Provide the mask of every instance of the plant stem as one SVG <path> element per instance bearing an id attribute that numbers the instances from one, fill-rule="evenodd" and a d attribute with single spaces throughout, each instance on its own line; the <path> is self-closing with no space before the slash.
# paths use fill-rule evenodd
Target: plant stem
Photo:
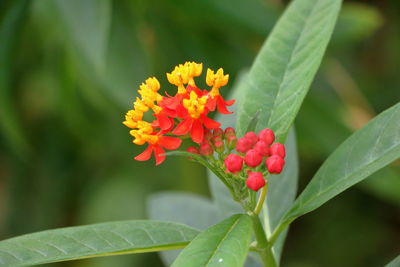
<path id="1" fill-rule="evenodd" d="M 272 247 L 269 243 L 266 237 L 263 227 L 261 223 L 258 215 L 250 211 L 249 215 L 251 216 L 253 223 L 253 227 L 255 234 L 255 235 L 257 242 L 257 250 L 261 257 L 264 266 L 269 267 L 277 267 L 277 264 L 275 260 L 274 256 L 272 252 Z"/>
<path id="2" fill-rule="evenodd" d="M 258 201 L 254 210 L 254 212 L 257 216 L 261 211 L 262 207 L 265 200 L 268 187 L 268 183 L 266 183 L 266 184 L 262 189 L 260 193 L 260 195 Z"/>

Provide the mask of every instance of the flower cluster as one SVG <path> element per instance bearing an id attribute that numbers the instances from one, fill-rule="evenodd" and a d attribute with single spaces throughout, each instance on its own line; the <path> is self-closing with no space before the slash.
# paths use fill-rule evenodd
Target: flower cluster
<path id="1" fill-rule="evenodd" d="M 139 95 L 133 104 L 133 109 L 128 111 L 125 116 L 124 124 L 131 129 L 130 133 L 134 138 L 133 143 L 140 145 L 149 144 L 143 153 L 134 158 L 139 161 L 145 161 L 149 159 L 154 151 L 157 166 L 165 160 L 165 149 L 172 150 L 178 149 L 181 145 L 183 136 L 190 135 L 191 139 L 196 143 L 202 143 L 208 130 L 217 129 L 221 124 L 208 117 L 208 113 L 216 110 L 223 114 L 229 114 L 227 107 L 233 104 L 235 100 L 225 101 L 220 94 L 219 89 L 227 84 L 229 79 L 229 75 L 225 75 L 222 67 L 215 72 L 209 69 L 207 70 L 206 81 L 207 85 L 211 87 L 210 90 L 202 90 L 197 87 L 193 78 L 200 76 L 202 72 L 202 64 L 191 62 L 186 62 L 175 67 L 171 73 L 167 73 L 167 78 L 169 82 L 177 87 L 177 93 L 173 96 L 159 94 L 160 84 L 158 80 L 154 77 L 148 79 L 140 85 Z M 153 118 L 150 120 L 145 120 L 145 113 L 149 111 L 153 112 Z"/>
<path id="2" fill-rule="evenodd" d="M 286 154 L 284 145 L 278 142 L 274 143 L 275 139 L 275 136 L 273 131 L 269 129 L 265 129 L 260 131 L 257 136 L 254 132 L 247 132 L 244 137 L 239 138 L 236 145 L 236 150 L 238 154 L 231 153 L 225 158 L 224 163 L 227 171 L 233 174 L 243 173 L 247 176 L 246 183 L 247 187 L 255 191 L 257 191 L 265 185 L 265 181 L 264 177 L 267 171 L 271 174 L 279 174 L 283 169 L 285 162 L 284 158 Z M 246 167 L 242 168 L 244 164 Z"/>

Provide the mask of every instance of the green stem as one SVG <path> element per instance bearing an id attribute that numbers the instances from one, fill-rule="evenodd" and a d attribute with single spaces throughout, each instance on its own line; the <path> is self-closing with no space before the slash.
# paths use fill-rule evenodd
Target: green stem
<path id="1" fill-rule="evenodd" d="M 273 245 L 283 230 L 284 231 L 294 220 L 295 219 L 291 219 L 286 221 L 285 221 L 279 224 L 275 230 L 273 232 L 269 240 L 269 242 L 272 246 Z"/>
<path id="2" fill-rule="evenodd" d="M 260 193 L 260 195 L 258 201 L 254 210 L 254 212 L 257 216 L 260 213 L 263 206 L 263 204 L 265 200 L 268 187 L 268 183 L 266 183 L 266 184 L 262 189 Z"/>
<path id="3" fill-rule="evenodd" d="M 257 242 L 257 250 L 260 255 L 261 258 L 264 266 L 269 267 L 277 267 L 277 264 L 272 251 L 272 247 L 268 241 L 262 225 L 261 223 L 258 215 L 254 213 L 250 212 L 249 215 L 251 216 L 253 223 L 253 227 L 255 235 Z"/>

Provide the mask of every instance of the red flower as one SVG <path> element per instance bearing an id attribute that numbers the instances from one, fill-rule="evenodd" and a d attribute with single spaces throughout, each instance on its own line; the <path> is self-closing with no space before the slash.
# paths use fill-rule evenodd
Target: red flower
<path id="1" fill-rule="evenodd" d="M 149 146 L 140 154 L 133 159 L 140 161 L 145 161 L 149 160 L 151 156 L 153 151 L 155 156 L 156 161 L 156 165 L 160 164 L 165 160 L 166 156 L 164 155 L 165 151 L 164 148 L 170 150 L 174 150 L 178 148 L 181 144 L 182 140 L 178 138 L 174 137 L 164 136 L 156 136 L 158 137 L 156 143 L 152 144 L 153 143 L 149 143 Z"/>
<path id="2" fill-rule="evenodd" d="M 172 132 L 172 134 L 177 135 L 184 135 L 190 132 L 190 135 L 193 141 L 197 143 L 202 143 L 204 136 L 204 126 L 208 129 L 214 129 L 219 128 L 221 124 L 211 119 L 206 116 L 208 112 L 205 105 L 206 105 L 207 97 L 200 94 L 193 89 L 190 93 L 189 97 L 182 100 L 183 105 L 183 109 L 179 110 L 178 117 L 183 118 L 183 119 Z"/>

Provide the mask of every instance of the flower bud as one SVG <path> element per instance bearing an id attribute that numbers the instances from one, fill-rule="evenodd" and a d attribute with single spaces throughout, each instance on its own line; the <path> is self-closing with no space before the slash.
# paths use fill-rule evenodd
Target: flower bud
<path id="1" fill-rule="evenodd" d="M 262 173 L 258 172 L 250 172 L 246 181 L 246 186 L 252 190 L 255 191 L 257 191 L 263 187 L 264 187 L 265 183 L 264 177 L 263 177 Z"/>
<path id="2" fill-rule="evenodd" d="M 265 142 L 261 140 L 259 141 L 258 141 L 254 147 L 254 151 L 255 149 L 261 156 L 266 157 L 264 156 L 269 156 L 270 153 L 268 144 Z"/>
<path id="3" fill-rule="evenodd" d="M 281 157 L 277 155 L 272 155 L 272 156 L 266 159 L 266 165 L 268 170 L 272 175 L 272 173 L 277 174 L 281 173 L 281 172 L 283 169 L 285 162 L 285 160 Z"/>
<path id="4" fill-rule="evenodd" d="M 219 153 L 223 153 L 225 150 L 225 145 L 223 141 L 218 139 L 219 140 L 217 140 L 213 142 L 215 150 L 216 151 Z"/>
<path id="5" fill-rule="evenodd" d="M 233 149 L 234 149 L 237 144 L 237 140 L 238 141 L 236 136 L 234 135 L 232 136 L 230 136 L 226 137 L 226 142 L 228 149 L 232 150 Z"/>
<path id="6" fill-rule="evenodd" d="M 249 140 L 250 140 L 251 144 L 251 148 L 252 147 L 256 144 L 259 139 L 255 133 L 253 132 L 247 132 L 244 137 Z"/>
<path id="7" fill-rule="evenodd" d="M 270 146 L 270 151 L 271 155 L 277 155 L 281 157 L 281 158 L 285 158 L 286 153 L 285 152 L 285 146 L 283 144 L 279 143 L 274 143 L 274 144 Z"/>
<path id="8" fill-rule="evenodd" d="M 186 150 L 187 152 L 195 154 L 200 154 L 198 148 L 194 147 L 188 147 Z M 189 156 L 188 159 L 192 160 L 193 158 Z"/>
<path id="9" fill-rule="evenodd" d="M 212 156 L 214 152 L 213 148 L 209 142 L 204 142 L 200 144 L 200 154 L 204 156 Z"/>
<path id="10" fill-rule="evenodd" d="M 240 156 L 236 154 L 231 153 L 224 161 L 224 163 L 228 171 L 232 173 L 236 173 L 241 171 L 243 164 L 243 158 Z"/>
<path id="11" fill-rule="evenodd" d="M 227 139 L 232 136 L 235 136 L 236 138 L 236 134 L 234 129 L 235 128 L 229 127 L 225 129 L 224 134 L 224 138 Z"/>
<path id="12" fill-rule="evenodd" d="M 206 140 L 207 140 L 211 139 L 213 135 L 210 130 L 204 127 L 204 135 L 203 139 Z"/>
<path id="13" fill-rule="evenodd" d="M 245 156 L 244 159 L 245 164 L 250 167 L 256 167 L 261 163 L 263 158 L 261 154 L 254 149 L 251 149 L 247 151 Z"/>
<path id="14" fill-rule="evenodd" d="M 224 131 L 220 128 L 217 128 L 213 130 L 213 136 L 215 137 L 219 136 L 217 137 L 223 138 Z"/>
<path id="15" fill-rule="evenodd" d="M 241 153 L 246 153 L 249 149 L 253 148 L 252 147 L 251 141 L 244 137 L 242 137 L 238 139 L 236 146 L 236 151 L 240 152 Z"/>
<path id="16" fill-rule="evenodd" d="M 275 138 L 274 132 L 272 130 L 268 129 L 264 129 L 260 131 L 258 135 L 258 138 L 263 141 L 269 145 L 270 145 L 274 142 Z"/>

